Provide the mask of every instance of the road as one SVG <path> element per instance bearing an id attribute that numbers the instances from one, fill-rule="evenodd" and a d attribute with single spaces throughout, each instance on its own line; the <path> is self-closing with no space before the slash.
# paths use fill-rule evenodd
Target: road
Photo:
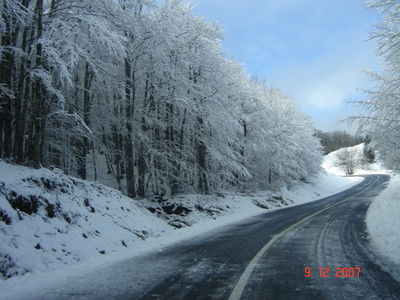
<path id="1" fill-rule="evenodd" d="M 89 275 L 71 280 L 65 285 L 43 295 L 31 295 L 32 299 L 176 299 L 374 299 L 400 299 L 400 283 L 375 263 L 375 254 L 370 248 L 364 220 L 371 199 L 382 191 L 390 177 L 382 175 L 368 175 L 363 182 L 348 190 L 321 200 L 269 212 L 220 229 L 173 245 L 160 252 L 154 252 L 122 262 Z M 336 273 L 338 267 L 360 268 L 359 277 L 337 278 Z M 310 277 L 305 277 L 304 268 L 310 268 Z"/>
<path id="2" fill-rule="evenodd" d="M 400 299 L 400 284 L 371 260 L 375 257 L 369 249 L 365 223 L 365 215 L 372 197 L 377 195 L 383 189 L 388 177 L 375 175 L 368 177 L 359 185 L 342 193 L 318 201 L 265 214 L 229 229 L 217 237 L 172 249 L 172 253 L 186 256 L 177 272 L 145 294 L 141 299 L 361 299 Z M 335 272 L 337 267 L 359 267 L 361 271 L 358 277 L 337 278 Z M 318 267 L 330 268 L 329 277 L 320 277 Z M 306 279 L 304 271 L 305 266 L 311 268 L 311 276 Z M 242 275 L 250 267 L 250 274 Z M 278 236 L 268 245 L 274 235 Z M 248 265 L 252 258 L 254 265 Z M 258 253 L 258 261 L 253 260 Z M 197 261 L 193 261 L 193 257 L 197 257 Z"/>

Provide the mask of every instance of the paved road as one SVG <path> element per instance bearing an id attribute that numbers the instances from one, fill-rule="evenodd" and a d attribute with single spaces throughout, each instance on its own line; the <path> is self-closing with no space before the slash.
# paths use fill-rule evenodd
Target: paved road
<path id="1" fill-rule="evenodd" d="M 362 183 L 346 191 L 318 201 L 266 213 L 174 245 L 160 252 L 150 253 L 144 256 L 125 261 L 90 275 L 70 281 L 55 292 L 47 293 L 47 297 L 55 299 L 235 299 L 400 299 L 400 283 L 374 263 L 375 255 L 370 249 L 364 221 L 366 212 L 372 198 L 382 191 L 390 177 L 382 175 L 368 175 Z M 360 268 L 360 277 L 336 278 L 337 267 Z M 328 277 L 320 277 L 319 268 L 329 268 Z M 310 268 L 310 277 L 305 277 L 304 268 Z"/>
<path id="2" fill-rule="evenodd" d="M 323 200 L 264 214 L 233 227 L 216 237 L 187 244 L 170 250 L 176 255 L 185 257 L 176 272 L 144 295 L 140 299 L 362 299 L 400 299 L 400 284 L 373 262 L 374 255 L 369 248 L 365 224 L 365 215 L 372 197 L 376 196 L 384 187 L 384 183 L 390 178 L 386 176 L 372 175 L 359 185 L 351 189 Z M 337 267 L 360 268 L 360 277 L 336 277 Z M 305 278 L 304 267 L 310 267 L 310 277 Z M 325 274 L 326 269 L 321 269 L 321 274 L 329 277 L 320 277 L 320 268 L 329 268 L 329 272 Z"/>

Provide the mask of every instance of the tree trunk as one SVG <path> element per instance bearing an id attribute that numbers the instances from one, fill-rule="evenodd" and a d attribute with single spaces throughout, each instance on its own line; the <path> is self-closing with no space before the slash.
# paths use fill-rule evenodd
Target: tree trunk
<path id="1" fill-rule="evenodd" d="M 33 143 L 31 153 L 31 159 L 35 168 L 39 168 L 41 163 L 41 149 L 43 137 L 42 127 L 43 123 L 42 121 L 43 97 L 42 85 L 39 78 L 34 81 L 34 105 L 33 109 L 34 113 L 34 130 Z M 37 39 L 41 38 L 43 29 L 42 25 L 43 7 L 43 0 L 37 0 L 36 5 L 35 14 L 36 12 L 37 34 Z M 42 49 L 42 44 L 39 42 L 37 42 L 36 47 L 36 68 L 43 68 Z"/>
<path id="2" fill-rule="evenodd" d="M 90 128 L 90 120 L 91 102 L 91 98 L 90 91 L 92 80 L 94 75 L 87 62 L 85 66 L 85 71 L 83 91 L 83 119 L 86 126 Z M 89 151 L 89 140 L 87 136 L 83 136 L 80 152 L 79 163 L 79 168 L 78 172 L 79 176 L 83 179 L 87 179 L 87 155 Z"/>
<path id="3" fill-rule="evenodd" d="M 132 124 L 133 120 L 133 107 L 135 92 L 133 89 L 133 80 L 134 80 L 131 68 L 131 65 L 127 57 L 125 60 L 125 73 L 126 81 L 125 86 L 125 90 L 126 118 L 126 125 L 127 133 L 125 141 L 125 149 L 126 171 L 126 177 L 127 195 L 132 198 L 136 197 L 135 181 L 134 174 L 134 165 L 133 142 L 132 138 L 133 134 Z"/>
<path id="4" fill-rule="evenodd" d="M 27 95 L 25 94 L 26 75 L 26 70 L 27 60 L 23 57 L 20 64 L 19 69 L 17 91 L 18 89 L 17 97 L 15 103 L 15 126 L 14 147 L 13 151 L 14 153 L 14 157 L 18 163 L 22 163 L 24 160 L 24 150 L 25 136 L 26 104 L 26 99 Z M 27 42 L 28 28 L 25 28 L 22 35 L 22 45 L 21 47 L 22 51 L 27 52 Z"/>
<path id="5" fill-rule="evenodd" d="M 140 145 L 140 147 L 138 153 L 138 196 L 143 197 L 145 196 L 145 182 L 146 166 L 145 157 L 143 151 L 144 153 L 144 146 L 142 142 Z"/>
<path id="6" fill-rule="evenodd" d="M 6 95 L 7 94 L 2 94 L 0 100 L 0 117 L 1 121 L 0 130 L 1 130 L 0 137 L 0 153 L 1 157 L 6 158 L 11 158 L 12 154 L 12 98 Z M 11 90 L 12 88 L 12 74 L 14 59 L 12 51 L 3 51 L 2 55 L 0 58 L 0 84 Z M 2 17 L 5 22 L 5 30 L 2 36 L 2 46 L 13 46 L 13 39 L 11 31 L 12 21 L 5 13 Z"/>
<path id="7" fill-rule="evenodd" d="M 145 195 L 146 165 L 145 146 L 143 142 L 139 140 L 138 159 L 138 194 L 141 198 Z M 147 75 L 144 92 L 143 109 L 142 114 L 143 116 L 141 120 L 141 130 L 143 135 L 147 131 L 147 127 L 146 123 L 145 116 L 147 112 L 147 108 L 151 105 L 152 98 L 151 89 L 151 76 L 148 72 Z"/>
<path id="8" fill-rule="evenodd" d="M 208 181 L 206 171 L 206 147 L 203 141 L 197 138 L 196 146 L 198 171 L 198 187 L 201 193 L 206 194 L 208 194 L 209 190 Z M 200 117 L 198 117 L 198 122 L 200 126 L 201 130 L 203 126 L 203 119 Z"/>

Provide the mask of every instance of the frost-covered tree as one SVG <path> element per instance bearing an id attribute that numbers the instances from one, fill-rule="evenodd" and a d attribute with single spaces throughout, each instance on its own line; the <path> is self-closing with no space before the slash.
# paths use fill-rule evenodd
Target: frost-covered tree
<path id="1" fill-rule="evenodd" d="M 336 159 L 335 164 L 344 171 L 346 175 L 350 175 L 354 174 L 354 172 L 357 166 L 359 166 L 360 162 L 360 157 L 359 159 L 357 151 L 358 150 L 345 148 L 340 150 L 339 151 L 336 156 Z"/>
<path id="2" fill-rule="evenodd" d="M 308 117 L 300 112 L 294 103 L 283 95 L 280 91 L 266 87 L 263 83 L 249 82 L 249 98 L 241 105 L 243 117 L 244 151 L 245 164 L 253 178 L 251 184 L 259 188 L 275 188 L 301 180 L 305 181 L 309 177 L 318 173 L 320 169 L 321 157 L 321 148 L 319 140 L 314 135 L 314 129 Z"/>
<path id="3" fill-rule="evenodd" d="M 400 91 L 400 45 L 400 2 L 396 0 L 376 0 L 367 2 L 370 7 L 376 8 L 382 12 L 384 18 L 382 22 L 376 26 L 376 29 L 372 36 L 378 43 L 378 54 L 383 58 L 384 64 L 384 70 L 382 74 L 370 71 L 370 75 L 375 84 L 374 88 L 366 92 L 367 100 L 360 102 L 364 109 L 363 114 L 355 118 L 359 123 L 361 131 L 371 139 L 371 145 L 373 149 L 378 150 L 380 159 L 391 169 L 400 170 L 400 103 L 399 99 Z"/>
<path id="4" fill-rule="evenodd" d="M 103 182 L 121 190 L 131 197 L 192 192 L 208 193 L 226 188 L 275 188 L 308 178 L 318 173 L 321 156 L 320 146 L 310 122 L 293 103 L 278 91 L 251 80 L 238 63 L 226 58 L 221 49 L 222 34 L 218 26 L 192 14 L 192 4 L 184 0 L 169 0 L 162 4 L 149 0 L 2 0 L 1 5 L 1 62 L 0 93 L 1 98 L 0 151 L 1 158 L 14 159 L 20 163 L 58 167 L 70 174 Z"/>

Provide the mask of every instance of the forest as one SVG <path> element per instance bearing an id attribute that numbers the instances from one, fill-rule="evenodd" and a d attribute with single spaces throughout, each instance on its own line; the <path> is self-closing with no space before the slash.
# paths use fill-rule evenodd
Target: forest
<path id="1" fill-rule="evenodd" d="M 330 132 L 324 132 L 317 129 L 316 135 L 320 140 L 323 147 L 324 153 L 325 155 L 330 153 L 341 148 L 347 147 L 351 147 L 367 141 L 368 140 L 360 136 L 354 135 L 342 130 L 337 130 Z"/>
<path id="2" fill-rule="evenodd" d="M 0 159 L 35 167 L 58 168 L 70 175 L 85 179 L 103 182 L 122 191 L 130 197 L 185 193 L 210 193 L 225 189 L 274 189 L 290 185 L 298 181 L 306 181 L 320 171 L 322 148 L 309 117 L 301 112 L 295 103 L 278 90 L 250 76 L 239 63 L 221 50 L 222 31 L 217 24 L 209 22 L 193 13 L 193 4 L 184 0 L 167 0 L 162 4 L 149 0 L 0 0 Z"/>

